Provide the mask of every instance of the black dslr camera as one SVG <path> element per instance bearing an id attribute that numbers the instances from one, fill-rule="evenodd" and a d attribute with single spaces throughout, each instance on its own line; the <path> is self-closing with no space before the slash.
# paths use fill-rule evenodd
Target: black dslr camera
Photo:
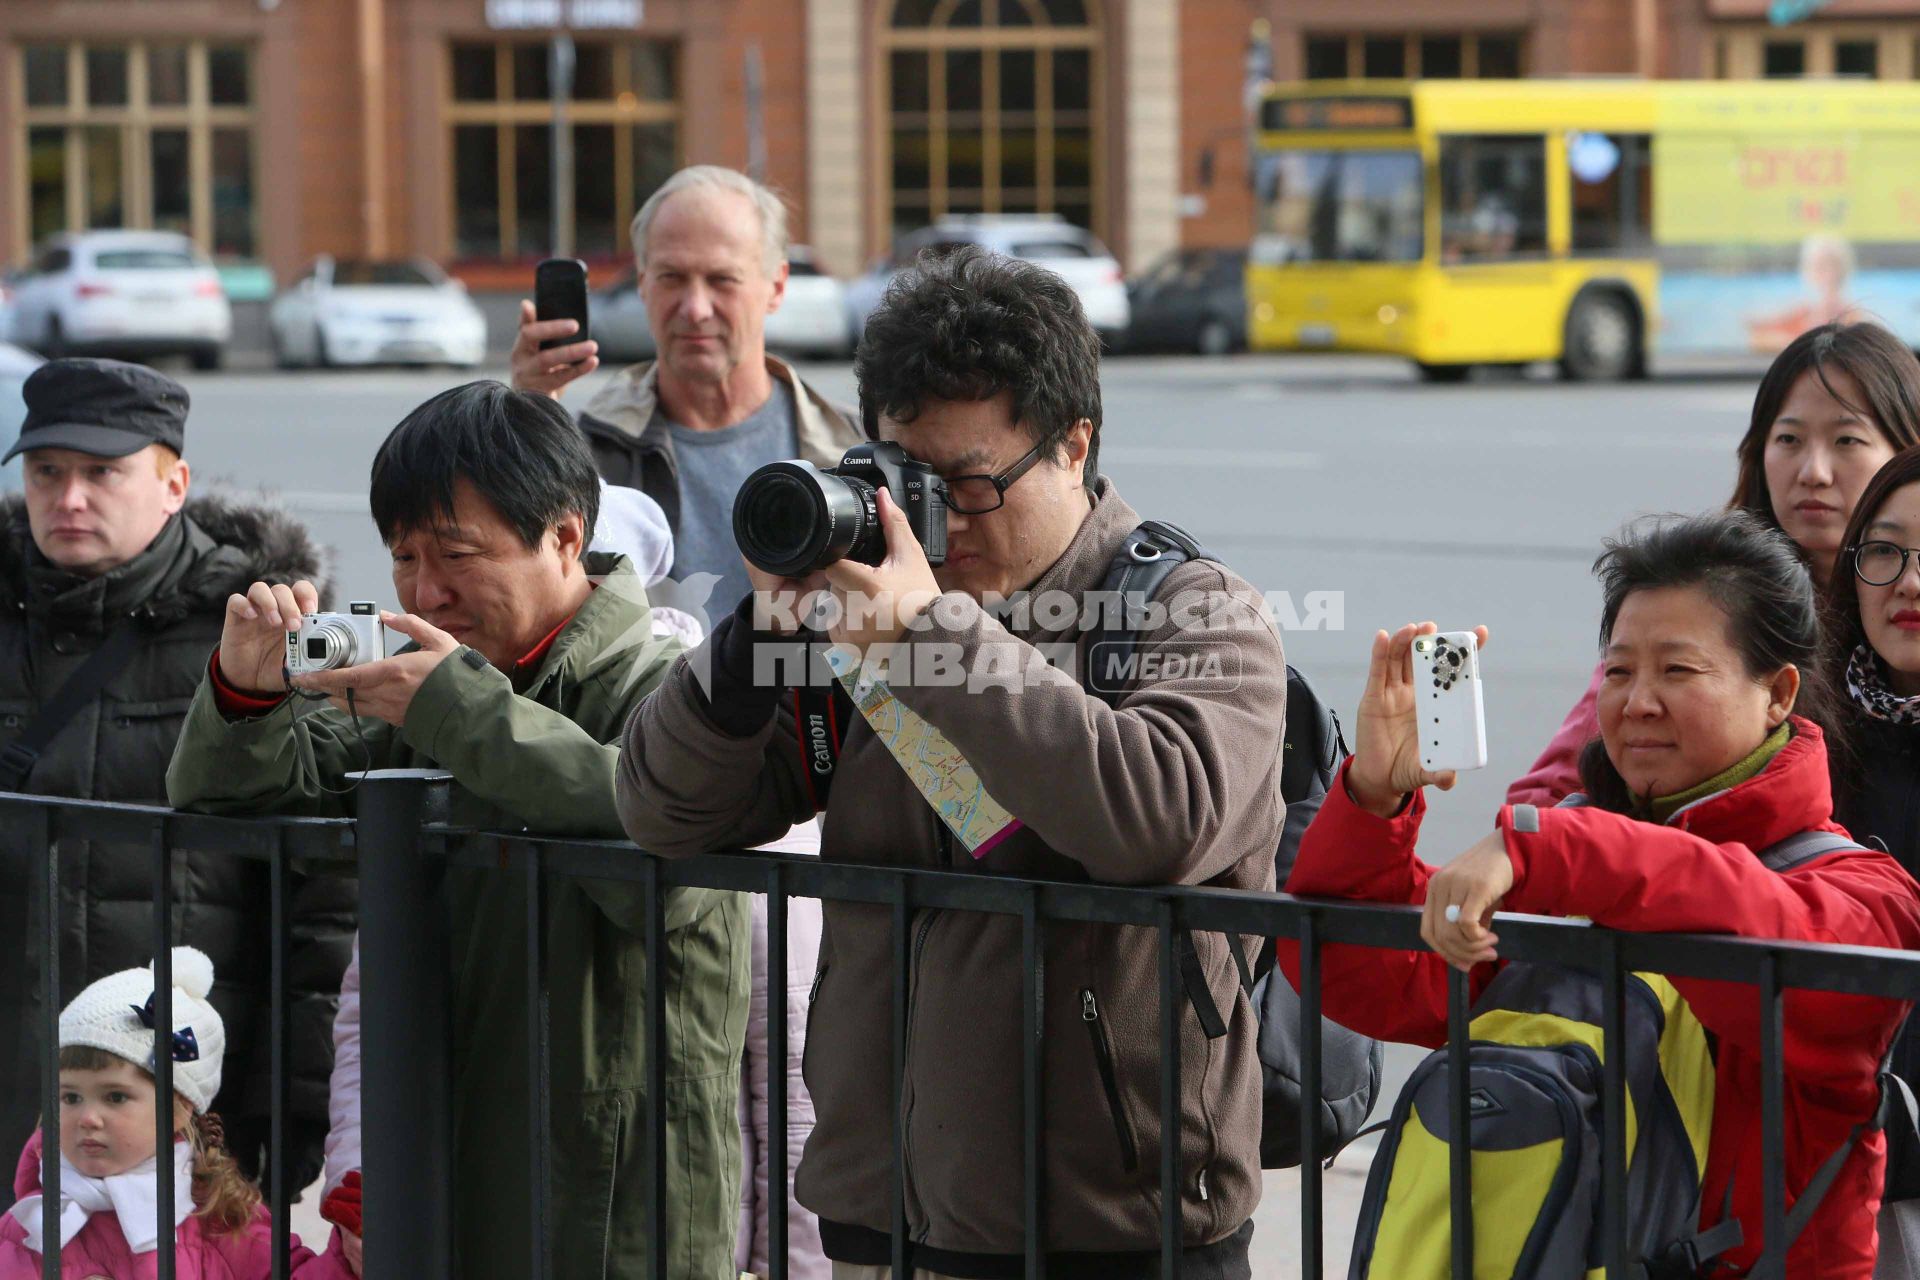
<path id="1" fill-rule="evenodd" d="M 942 565 L 946 557 L 947 493 L 945 481 L 926 464 L 910 457 L 897 442 L 874 442 L 850 447 L 837 467 L 822 470 L 803 460 L 775 462 L 757 469 L 743 484 L 734 503 L 733 526 L 737 544 L 751 564 L 782 577 L 799 578 L 844 558 L 875 566 L 887 555 L 877 504 L 877 489 L 885 487 L 908 520 L 931 565 Z"/>

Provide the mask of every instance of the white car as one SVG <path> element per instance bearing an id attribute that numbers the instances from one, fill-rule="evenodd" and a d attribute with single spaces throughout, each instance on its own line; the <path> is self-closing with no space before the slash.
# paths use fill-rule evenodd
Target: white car
<path id="1" fill-rule="evenodd" d="M 863 330 L 867 316 L 878 306 L 888 284 L 900 272 L 911 266 L 921 251 L 973 244 L 1044 267 L 1062 277 L 1078 296 L 1089 321 L 1107 344 L 1116 344 L 1130 323 L 1130 306 L 1121 265 L 1096 236 L 1055 214 L 951 216 L 899 240 L 891 257 L 877 260 L 866 274 L 846 287 L 849 323 L 856 338 Z"/>
<path id="2" fill-rule="evenodd" d="M 30 352 L 0 341 L 0 455 L 9 450 L 18 439 L 25 416 L 25 406 L 22 394 L 24 380 L 44 361 Z M 0 466 L 0 494 L 21 488 L 21 459 L 17 457 Z"/>
<path id="3" fill-rule="evenodd" d="M 11 340 L 51 357 L 84 354 L 132 358 L 186 354 L 198 369 L 218 368 L 232 333 L 232 310 L 213 266 L 184 235 L 148 231 L 93 231 L 52 236 L 40 247 L 29 270 L 15 281 L 8 331 Z"/>
<path id="4" fill-rule="evenodd" d="M 479 365 L 486 355 L 486 322 L 463 285 L 426 260 L 338 260 L 322 255 L 305 274 L 271 303 L 268 314 L 269 335 L 279 367 L 383 364 L 388 363 L 443 364 L 469 368 Z"/>
<path id="5" fill-rule="evenodd" d="M 809 247 L 795 245 L 789 249 L 789 276 L 782 304 L 767 320 L 764 333 L 767 347 L 779 353 L 841 357 L 850 353 L 854 338 L 848 326 L 844 286 L 836 279 L 821 272 Z M 636 270 L 630 265 L 607 285 L 592 292 L 589 302 L 589 334 L 599 345 L 602 364 L 653 359 L 656 350 L 644 304 L 638 292 Z"/>

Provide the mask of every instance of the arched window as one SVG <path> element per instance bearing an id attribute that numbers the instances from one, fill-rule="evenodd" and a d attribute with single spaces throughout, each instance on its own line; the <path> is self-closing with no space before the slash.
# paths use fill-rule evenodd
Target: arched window
<path id="1" fill-rule="evenodd" d="M 1098 233 L 1103 213 L 1101 34 L 1097 0 L 896 0 L 882 38 L 882 100 L 886 107 L 879 174 L 885 227 L 896 236 L 948 214 L 1055 212 Z"/>

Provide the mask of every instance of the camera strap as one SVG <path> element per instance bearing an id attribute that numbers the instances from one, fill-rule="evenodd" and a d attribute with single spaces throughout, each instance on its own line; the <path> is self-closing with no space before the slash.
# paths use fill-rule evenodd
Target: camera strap
<path id="1" fill-rule="evenodd" d="M 795 722 L 796 745 L 799 752 L 803 773 L 816 812 L 825 811 L 847 726 L 856 713 L 849 697 L 837 679 L 830 679 L 821 684 L 807 683 L 789 689 Z"/>
<path id="2" fill-rule="evenodd" d="M 133 619 L 129 617 L 103 641 L 43 705 L 23 731 L 0 749 L 0 791 L 19 791 L 25 784 L 43 751 L 81 709 L 95 700 L 132 657 L 138 646 L 138 629 Z"/>

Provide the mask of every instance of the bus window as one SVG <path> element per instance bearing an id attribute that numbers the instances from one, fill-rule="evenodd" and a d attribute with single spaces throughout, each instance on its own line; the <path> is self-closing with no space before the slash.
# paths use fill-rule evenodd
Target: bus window
<path id="1" fill-rule="evenodd" d="M 1572 183 L 1572 250 L 1577 254 L 1646 253 L 1652 240 L 1652 181 L 1651 140 L 1649 136 L 1575 132 L 1567 134 L 1567 154 Z"/>
<path id="2" fill-rule="evenodd" d="M 1441 258 L 1443 263 L 1490 261 L 1545 254 L 1546 248 L 1545 138 L 1537 136 L 1453 136 L 1440 139 L 1441 216 Z"/>
<path id="3" fill-rule="evenodd" d="M 1259 225 L 1254 251 L 1262 262 L 1415 262 L 1422 254 L 1422 165 L 1415 151 L 1344 150 L 1275 152 L 1263 157 L 1258 171 Z"/>

